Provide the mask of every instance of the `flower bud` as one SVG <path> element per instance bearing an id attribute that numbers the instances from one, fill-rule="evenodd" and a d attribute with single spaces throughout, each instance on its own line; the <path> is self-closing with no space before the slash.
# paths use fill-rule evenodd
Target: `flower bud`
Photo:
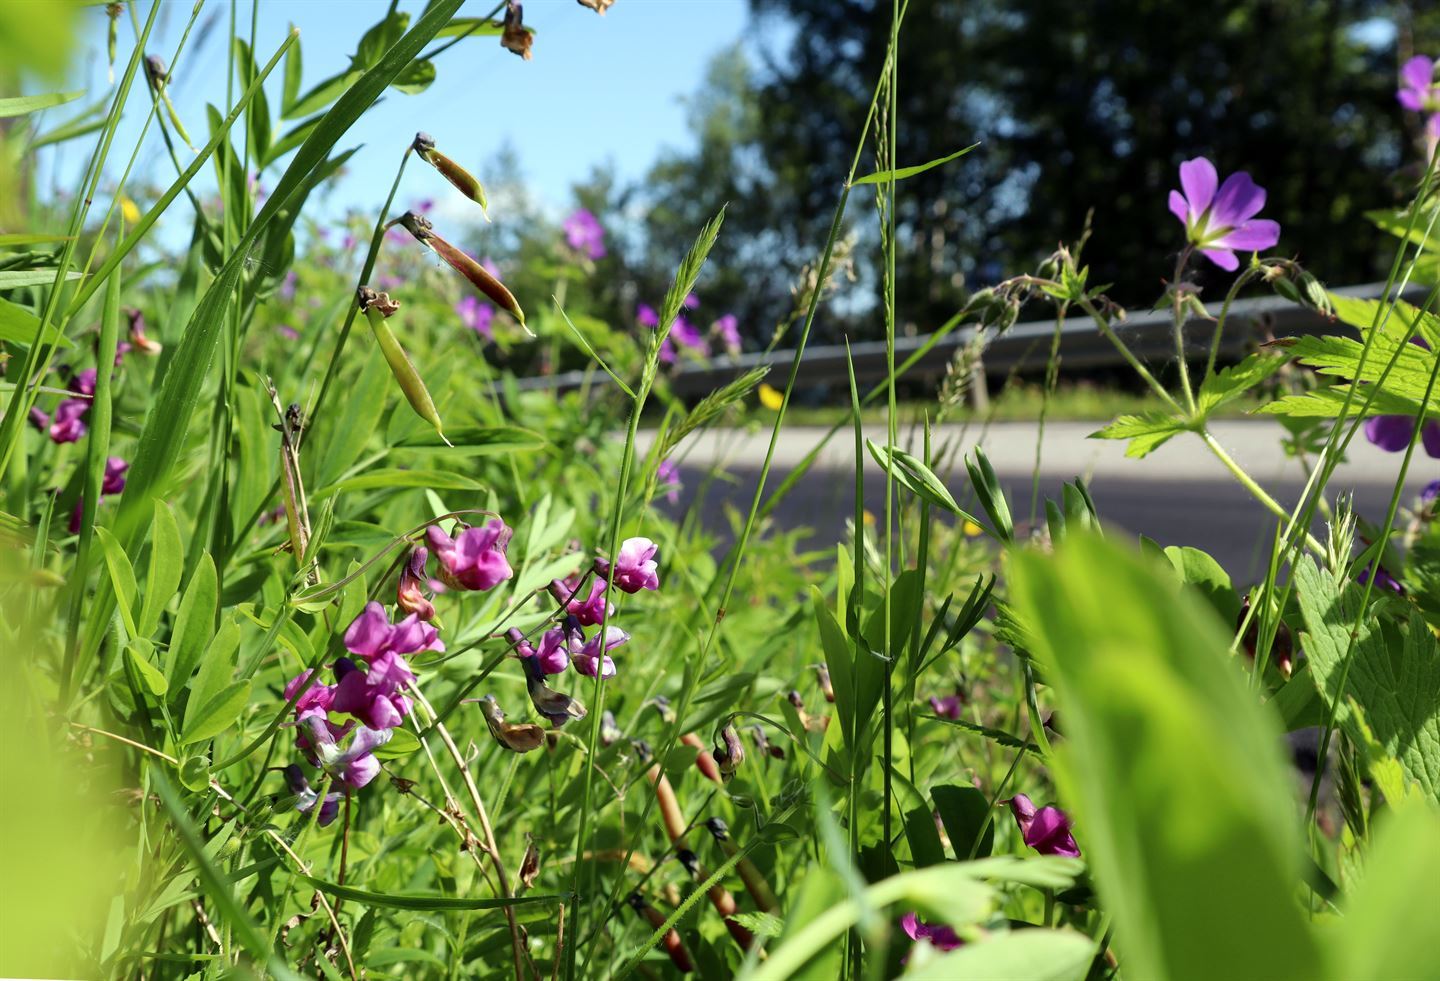
<path id="1" fill-rule="evenodd" d="M 733 775 L 744 761 L 745 755 L 743 745 L 734 726 L 728 724 L 721 730 L 720 739 L 712 753 L 722 775 L 727 778 Z"/>
<path id="2" fill-rule="evenodd" d="M 397 589 L 397 604 L 408 613 L 414 614 L 424 621 L 432 620 L 435 615 L 435 607 L 425 596 L 423 590 L 428 580 L 425 571 L 428 550 L 422 546 L 417 546 L 412 550 L 408 559 L 400 574 Z"/>

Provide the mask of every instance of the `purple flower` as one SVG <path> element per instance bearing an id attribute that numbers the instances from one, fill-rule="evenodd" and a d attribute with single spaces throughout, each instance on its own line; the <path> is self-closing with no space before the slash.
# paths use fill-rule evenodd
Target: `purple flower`
<path id="1" fill-rule="evenodd" d="M 1356 576 L 1356 581 L 1363 586 L 1369 582 L 1372 570 L 1374 571 L 1375 585 L 1381 588 L 1402 595 L 1406 594 L 1404 588 L 1400 582 L 1386 570 L 1373 562 Z"/>
<path id="2" fill-rule="evenodd" d="M 633 594 L 643 589 L 658 590 L 659 583 L 655 558 L 659 547 L 652 541 L 644 537 L 629 538 L 622 543 L 616 563 L 614 584 L 624 592 Z M 594 567 L 597 576 L 608 581 L 610 562 L 602 558 L 596 558 Z"/>
<path id="3" fill-rule="evenodd" d="M 69 385 L 70 390 L 84 397 L 93 398 L 96 389 L 97 369 L 91 368 L 80 372 L 73 377 Z"/>
<path id="4" fill-rule="evenodd" d="M 125 311 L 129 322 L 129 342 L 135 348 L 146 354 L 153 355 L 160 353 L 163 349 L 163 345 L 158 341 L 152 339 L 147 336 L 145 320 L 142 311 L 137 308 L 130 308 Z"/>
<path id="5" fill-rule="evenodd" d="M 657 469 L 657 487 L 664 492 L 668 502 L 673 505 L 678 504 L 679 498 L 679 492 L 682 486 L 679 477 L 679 466 L 668 459 L 661 462 Z"/>
<path id="6" fill-rule="evenodd" d="M 330 707 L 331 711 L 350 714 L 372 730 L 389 729 L 400 725 L 411 710 L 411 701 L 400 691 L 414 681 L 414 676 L 401 656 L 388 652 L 373 660 L 367 671 L 348 658 L 337 659 L 334 669 L 337 681 Z"/>
<path id="7" fill-rule="evenodd" d="M 704 337 L 697 328 L 690 323 L 683 317 L 677 316 L 673 322 L 669 337 L 673 338 L 680 346 L 703 355 L 708 351 Z"/>
<path id="8" fill-rule="evenodd" d="M 667 337 L 662 340 L 658 354 L 658 362 L 668 365 L 672 365 L 677 361 L 677 356 L 675 348 L 670 338 Z"/>
<path id="9" fill-rule="evenodd" d="M 692 310 L 697 309 L 700 304 L 699 297 L 693 292 L 689 292 L 682 302 L 682 308 Z"/>
<path id="10" fill-rule="evenodd" d="M 919 919 L 916 913 L 908 912 L 901 917 L 902 928 L 911 939 L 917 941 L 925 941 L 942 951 L 948 951 L 962 946 L 963 942 L 950 926 L 942 924 L 929 924 Z"/>
<path id="11" fill-rule="evenodd" d="M 309 713 L 323 716 L 329 709 L 334 697 L 334 687 L 315 681 L 319 674 L 319 669 L 311 669 L 292 678 L 285 686 L 284 693 L 287 702 L 303 690 L 294 706 L 297 718 Z"/>
<path id="12" fill-rule="evenodd" d="M 343 749 L 337 741 L 337 735 L 323 718 L 311 714 L 300 721 L 308 731 L 315 762 L 337 782 L 345 786 L 359 789 L 374 779 L 380 773 L 380 765 L 373 755 L 374 751 L 389 741 L 392 729 L 373 729 L 362 725 L 341 731 L 346 740 Z"/>
<path id="13" fill-rule="evenodd" d="M 1427 484 L 1422 490 L 1420 496 L 1420 501 L 1422 505 L 1428 505 L 1436 501 L 1440 496 L 1440 480 L 1435 480 Z"/>
<path id="14" fill-rule="evenodd" d="M 1253 218 L 1264 206 L 1267 194 L 1244 172 L 1232 173 L 1217 190 L 1218 176 L 1215 166 L 1206 158 L 1198 157 L 1181 164 L 1179 171 L 1183 192 L 1171 190 L 1169 198 L 1169 209 L 1185 226 L 1188 241 L 1219 267 L 1232 272 L 1239 266 L 1234 250 L 1256 252 L 1273 247 L 1278 242 L 1280 227 L 1275 221 Z"/>
<path id="15" fill-rule="evenodd" d="M 440 564 L 439 578 L 450 588 L 470 590 L 489 590 L 502 581 L 510 579 L 514 573 L 504 553 L 513 532 L 500 519 L 492 519 L 483 526 L 466 528 L 453 540 L 434 524 L 427 529 L 426 537 Z"/>
<path id="16" fill-rule="evenodd" d="M 1400 73 L 1401 86 L 1397 92 L 1397 99 L 1405 109 L 1417 112 L 1430 113 L 1440 113 L 1440 85 L 1434 81 L 1435 61 L 1425 56 L 1418 55 L 1408 60 L 1402 67 Z"/>
<path id="17" fill-rule="evenodd" d="M 439 639 L 435 628 L 413 614 L 392 626 L 380 603 L 371 601 L 348 627 L 344 636 L 344 642 L 347 650 L 373 661 L 385 654 L 408 654 L 424 651 L 444 651 L 444 644 Z"/>
<path id="18" fill-rule="evenodd" d="M 1072 857 L 1079 857 L 1081 853 L 1070 831 L 1071 820 L 1060 808 L 1047 806 L 1038 810 L 1027 795 L 1018 794 L 1004 802 L 1008 805 L 1021 832 L 1025 844 L 1042 854 Z"/>
<path id="19" fill-rule="evenodd" d="M 302 815 L 309 815 L 318 801 L 318 794 L 311 787 L 301 768 L 295 764 L 289 764 L 284 769 L 285 779 L 292 794 L 296 795 L 296 808 Z M 340 794 L 330 792 L 320 804 L 318 823 L 320 827 L 326 827 L 338 817 Z"/>
<path id="20" fill-rule="evenodd" d="M 731 355 L 738 355 L 742 348 L 742 341 L 738 328 L 738 318 L 732 314 L 725 314 L 716 320 L 711 328 L 712 333 L 719 338 L 724 349 Z"/>
<path id="21" fill-rule="evenodd" d="M 640 326 L 653 329 L 658 327 L 659 323 L 658 313 L 651 305 L 641 303 L 637 307 L 635 316 L 637 322 Z"/>
<path id="22" fill-rule="evenodd" d="M 568 245 L 583 256 L 593 260 L 598 260 L 607 254 L 604 239 L 605 232 L 595 215 L 587 209 L 580 208 L 566 218 L 562 226 Z"/>
<path id="23" fill-rule="evenodd" d="M 65 399 L 57 405 L 53 418 L 37 408 L 30 410 L 29 421 L 38 428 L 47 431 L 50 439 L 56 443 L 75 443 L 86 434 L 88 427 L 82 419 L 91 404 L 87 399 Z"/>
<path id="24" fill-rule="evenodd" d="M 573 657 L 574 665 L 577 672 L 588 677 L 595 677 L 598 667 L 604 678 L 614 677 L 616 673 L 615 663 L 607 653 L 626 643 L 630 638 L 626 632 L 615 626 L 607 626 L 604 631 L 604 640 L 602 649 L 601 633 L 597 631 Z"/>
<path id="25" fill-rule="evenodd" d="M 108 457 L 106 463 L 100 489 L 102 495 L 112 495 L 122 492 L 125 486 L 125 476 L 130 465 L 124 459 L 117 457 Z"/>
<path id="26" fill-rule="evenodd" d="M 300 332 L 290 325 L 281 324 L 276 326 L 275 331 L 283 338 L 290 341 L 298 340 L 300 337 Z"/>
<path id="27" fill-rule="evenodd" d="M 578 597 L 579 579 L 573 578 L 566 580 L 552 580 L 548 590 L 554 599 L 563 605 L 567 614 L 574 617 L 581 626 L 593 626 L 598 624 L 614 611 L 613 605 L 607 603 L 605 599 L 606 587 L 604 580 L 596 579 L 591 581 L 588 598 Z"/>
<path id="28" fill-rule="evenodd" d="M 578 655 L 580 648 L 580 638 L 572 632 L 557 626 L 545 632 L 542 636 L 539 647 L 535 653 L 536 663 L 543 674 L 558 674 L 565 671 L 574 655 Z"/>
<path id="29" fill-rule="evenodd" d="M 1415 419 L 1406 415 L 1381 415 L 1368 418 L 1365 424 L 1366 437 L 1371 443 L 1388 452 L 1396 452 L 1407 449 L 1415 433 Z M 1421 441 L 1426 454 L 1431 457 L 1440 458 L 1440 421 L 1426 420 L 1421 431 Z"/>
<path id="30" fill-rule="evenodd" d="M 939 717 L 955 720 L 960 718 L 963 704 L 962 698 L 958 693 L 941 697 L 931 696 L 928 701 L 932 709 Z"/>
<path id="31" fill-rule="evenodd" d="M 424 588 L 428 580 L 425 572 L 428 550 L 422 546 L 417 546 L 412 551 L 400 574 L 397 586 L 397 605 L 408 613 L 413 614 L 426 621 L 432 620 L 435 615 L 434 606 L 424 594 Z"/>
<path id="32" fill-rule="evenodd" d="M 456 303 L 454 308 L 464 325 L 487 339 L 493 340 L 493 321 L 495 314 L 495 307 L 472 294 L 467 294 Z"/>

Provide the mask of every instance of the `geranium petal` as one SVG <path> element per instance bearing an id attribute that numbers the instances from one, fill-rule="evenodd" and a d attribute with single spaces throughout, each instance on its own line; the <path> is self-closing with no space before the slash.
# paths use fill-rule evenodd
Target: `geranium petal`
<path id="1" fill-rule="evenodd" d="M 1188 227 L 1190 222 L 1189 206 L 1184 196 L 1178 191 L 1172 190 L 1169 194 L 1169 209 L 1175 217 Z"/>
<path id="2" fill-rule="evenodd" d="M 1218 180 L 1218 175 L 1214 166 L 1207 158 L 1198 157 L 1181 164 L 1179 170 L 1182 189 L 1192 211 L 1196 215 L 1203 213 L 1211 204 L 1214 199 Z"/>
<path id="3" fill-rule="evenodd" d="M 1201 250 L 1202 254 L 1212 262 L 1226 271 L 1235 271 L 1238 267 L 1238 260 L 1233 251 L 1225 248 L 1208 248 Z"/>
<path id="4" fill-rule="evenodd" d="M 1226 179 L 1215 198 L 1210 228 L 1237 227 L 1249 220 L 1263 208 L 1266 198 L 1266 191 L 1256 185 L 1247 172 L 1237 172 Z"/>
<path id="5" fill-rule="evenodd" d="M 1434 63 L 1429 57 L 1418 55 L 1408 60 L 1401 68 L 1400 77 L 1405 87 L 1423 92 L 1433 84 Z"/>
<path id="6" fill-rule="evenodd" d="M 1277 244 L 1280 233 L 1280 226 L 1276 221 L 1265 219 L 1255 219 L 1244 222 L 1213 243 L 1217 247 L 1247 252 L 1258 252 L 1271 248 Z"/>

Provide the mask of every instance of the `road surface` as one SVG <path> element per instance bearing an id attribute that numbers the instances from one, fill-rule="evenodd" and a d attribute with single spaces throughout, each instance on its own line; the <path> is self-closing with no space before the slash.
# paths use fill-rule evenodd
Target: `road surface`
<path id="1" fill-rule="evenodd" d="M 1188 543 L 1212 553 L 1240 583 L 1259 579 L 1275 521 L 1193 433 L 1180 435 L 1141 461 L 1124 457 L 1125 442 L 1087 439 L 1101 424 L 1093 422 L 1048 423 L 1041 454 L 1041 495 L 1058 498 L 1063 482 L 1085 476 L 1103 522 L 1112 531 L 1149 536 L 1164 545 Z M 679 464 L 683 487 L 678 508 L 688 507 L 704 474 L 718 463 L 734 482 L 714 482 L 708 494 L 703 522 L 714 532 L 728 531 L 721 504 L 748 509 L 770 437 L 769 429 L 753 433 L 735 430 L 709 430 L 687 440 L 671 457 Z M 853 431 L 838 432 L 804 479 L 774 513 L 780 526 L 809 528 L 813 546 L 840 539 L 854 507 Z M 1281 427 L 1269 420 L 1215 421 L 1210 429 L 1222 447 L 1281 504 L 1289 507 L 1298 500 L 1306 480 L 1301 465 L 1280 451 Z M 980 442 L 1005 488 L 1018 523 L 1028 516 L 1037 428 L 1033 423 L 997 423 L 984 430 L 945 425 L 934 432 L 934 445 L 957 439 L 966 450 Z M 1330 483 L 1330 500 L 1341 490 L 1352 492 L 1360 514 L 1377 523 L 1382 522 L 1403 454 L 1388 454 L 1365 442 L 1360 435 Z M 796 427 L 783 430 L 766 488 L 775 488 L 825 434 L 823 427 Z M 1412 503 L 1425 483 L 1440 478 L 1440 463 L 1417 448 L 1405 485 L 1402 507 Z M 865 461 L 866 509 L 883 513 L 884 473 L 867 454 Z M 962 506 L 972 498 L 962 466 L 945 483 Z M 867 427 L 865 435 L 883 444 L 884 427 Z M 641 434 L 642 447 L 649 448 L 651 434 Z"/>

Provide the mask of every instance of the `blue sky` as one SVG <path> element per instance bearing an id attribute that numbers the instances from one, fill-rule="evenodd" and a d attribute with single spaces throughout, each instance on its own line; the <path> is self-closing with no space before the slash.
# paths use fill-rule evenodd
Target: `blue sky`
<path id="1" fill-rule="evenodd" d="M 424 94 L 409 96 L 390 90 L 382 103 L 356 123 L 339 148 L 365 144 L 333 188 L 326 208 L 372 210 L 387 191 L 400 153 L 419 128 L 430 132 L 444 151 L 485 178 L 481 165 L 507 143 L 517 152 L 528 187 L 546 209 L 558 211 L 568 206 L 570 185 L 587 177 L 596 164 L 609 162 L 625 178 L 641 177 L 664 146 L 689 146 L 683 97 L 697 90 L 711 56 L 745 36 L 749 17 L 746 0 L 620 0 L 602 17 L 570 0 L 529 0 L 524 6 L 526 24 L 536 30 L 533 61 L 525 61 L 500 48 L 498 37 L 467 38 L 437 59 L 438 79 Z M 263 64 L 283 40 L 291 22 L 301 30 L 305 89 L 345 67 L 362 32 L 385 14 L 387 0 L 260 0 L 256 53 Z M 229 6 L 221 0 L 209 0 L 173 75 L 172 98 L 196 143 L 204 139 L 204 102 L 224 99 Z M 106 89 L 104 7 L 88 7 L 75 72 L 77 85 L 89 86 L 93 99 Z M 148 50 L 170 60 L 193 5 L 190 0 L 165 0 Z M 112 172 L 117 174 L 142 125 L 149 102 L 137 88 L 112 151 Z M 163 186 L 175 176 L 153 127 L 136 165 L 136 176 Z M 442 213 L 461 204 L 443 181 L 409 178 L 401 202 L 431 196 Z M 64 177 L 77 173 L 90 148 L 86 140 L 67 146 L 57 172 Z M 127 14 L 121 22 L 118 64 L 128 56 L 134 37 Z M 282 68 L 276 68 L 267 87 L 273 114 L 278 111 Z M 242 36 L 249 34 L 251 3 L 237 0 L 236 13 Z M 495 3 L 471 1 L 461 8 L 460 16 L 484 16 Z M 410 0 L 399 7 L 417 17 L 424 3 Z M 51 112 L 49 127 L 65 119 L 69 106 Z"/>

